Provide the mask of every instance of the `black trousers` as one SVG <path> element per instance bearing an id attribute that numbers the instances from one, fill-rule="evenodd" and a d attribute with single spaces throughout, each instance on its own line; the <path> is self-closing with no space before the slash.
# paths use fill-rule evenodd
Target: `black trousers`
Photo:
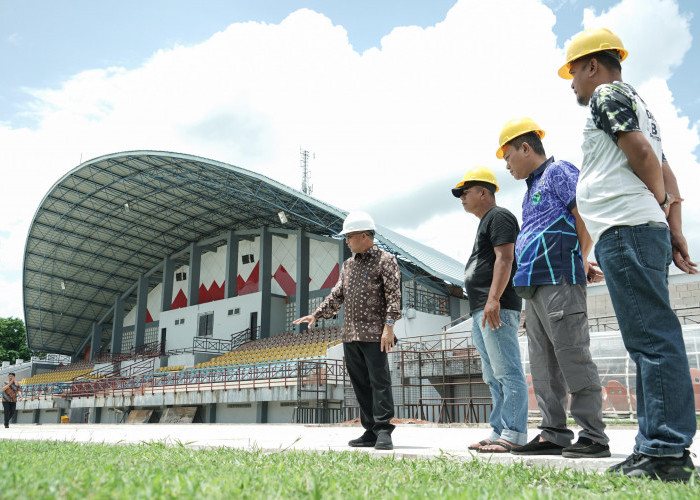
<path id="1" fill-rule="evenodd" d="M 6 427 L 9 423 L 14 414 L 16 410 L 16 402 L 10 402 L 4 401 L 2 402 L 4 413 L 4 423 Z"/>
<path id="2" fill-rule="evenodd" d="M 389 422 L 394 416 L 394 407 L 387 353 L 381 351 L 379 342 L 356 342 L 343 343 L 346 368 L 360 408 L 361 425 L 367 430 L 372 430 L 376 435 L 380 432 L 391 433 L 395 426 Z"/>

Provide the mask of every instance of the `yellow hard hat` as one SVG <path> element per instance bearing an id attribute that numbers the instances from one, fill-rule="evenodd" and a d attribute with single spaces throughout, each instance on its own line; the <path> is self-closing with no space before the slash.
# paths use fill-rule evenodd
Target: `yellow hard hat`
<path id="1" fill-rule="evenodd" d="M 571 62 L 591 53 L 606 51 L 617 51 L 621 61 L 627 57 L 628 53 L 619 37 L 607 28 L 598 28 L 585 30 L 576 35 L 572 40 L 567 49 L 566 58 L 566 62 L 558 71 L 559 76 L 564 79 L 573 79 L 569 72 Z"/>
<path id="2" fill-rule="evenodd" d="M 476 166 L 467 171 L 460 182 L 452 189 L 452 193 L 454 196 L 459 198 L 462 194 L 466 183 L 471 182 L 478 182 L 487 183 L 495 186 L 495 191 L 496 193 L 499 189 L 495 174 L 491 169 L 483 166 Z"/>
<path id="3" fill-rule="evenodd" d="M 503 159 L 504 155 L 503 147 L 508 143 L 519 136 L 529 132 L 535 132 L 541 139 L 545 136 L 545 132 L 539 127 L 535 121 L 527 117 L 516 118 L 509 121 L 505 124 L 500 134 L 499 141 L 499 147 L 496 153 L 497 158 Z"/>

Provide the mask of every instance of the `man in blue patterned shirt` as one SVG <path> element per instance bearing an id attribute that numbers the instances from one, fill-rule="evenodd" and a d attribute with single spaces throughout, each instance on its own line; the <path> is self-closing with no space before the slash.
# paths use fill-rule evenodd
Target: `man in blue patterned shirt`
<path id="1" fill-rule="evenodd" d="M 583 161 L 577 195 L 579 208 L 596 246 L 595 253 L 605 275 L 623 341 L 637 368 L 637 414 L 639 430 L 632 456 L 608 470 L 612 474 L 675 481 L 689 481 L 694 469 L 688 450 L 696 430 L 693 390 L 680 322 L 670 305 L 668 285 L 668 267 L 673 260 L 681 270 L 691 274 L 697 272 L 696 265 L 689 258 L 687 244 L 681 228 L 681 199 L 675 177 L 663 154 L 659 125 L 645 103 L 633 87 L 621 80 L 621 63 L 628 54 L 619 37 L 606 28 L 585 30 L 574 37 L 568 47 L 566 63 L 559 69 L 559 77 L 572 80 L 571 87 L 580 105 L 589 107 L 590 115 L 584 128 Z"/>
<path id="2" fill-rule="evenodd" d="M 523 224 L 515 245 L 517 268 L 513 281 L 516 291 L 526 299 L 526 325 L 533 387 L 542 416 L 541 433 L 526 445 L 511 452 L 518 455 L 561 455 L 571 458 L 609 457 L 610 453 L 602 415 L 602 392 L 598 372 L 590 353 L 586 298 L 587 273 L 591 281 L 600 277 L 593 263 L 588 263 L 586 259 L 593 245 L 576 208 L 576 188 L 579 171 L 570 163 L 546 156 L 541 140 L 544 133 L 531 118 L 519 118 L 508 122 L 501 133 L 497 157 L 505 159 L 507 168 L 516 180 L 526 179 L 527 189 L 522 205 Z M 578 441 L 572 445 L 573 432 L 566 425 L 566 410 L 567 392 L 571 393 L 571 414 L 581 429 Z"/>

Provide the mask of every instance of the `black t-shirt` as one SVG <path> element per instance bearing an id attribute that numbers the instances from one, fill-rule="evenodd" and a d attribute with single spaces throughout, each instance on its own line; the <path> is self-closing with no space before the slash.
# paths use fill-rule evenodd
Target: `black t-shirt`
<path id="1" fill-rule="evenodd" d="M 481 220 L 477 232 L 472 252 L 465 269 L 465 285 L 472 314 L 484 308 L 487 301 L 492 282 L 493 271 L 496 258 L 494 247 L 515 242 L 519 231 L 517 219 L 509 210 L 497 206 L 488 211 Z M 501 308 L 506 309 L 520 311 L 522 307 L 522 301 L 513 288 L 513 277 L 517 269 L 517 265 L 514 257 L 512 266 L 510 279 L 500 299 Z"/>

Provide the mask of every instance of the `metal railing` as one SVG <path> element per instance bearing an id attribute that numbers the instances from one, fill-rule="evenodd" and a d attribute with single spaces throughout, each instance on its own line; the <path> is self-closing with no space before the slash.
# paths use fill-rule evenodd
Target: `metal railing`
<path id="1" fill-rule="evenodd" d="M 230 339 L 231 343 L 231 350 L 235 349 L 245 343 L 256 340 L 259 328 L 257 326 L 255 327 L 249 328 L 232 334 Z"/>
<path id="2" fill-rule="evenodd" d="M 21 400 L 48 399 L 58 397 L 65 397 L 70 389 L 73 382 L 59 382 L 57 383 L 34 384 L 26 386 L 22 386 L 22 395 Z"/>
<path id="3" fill-rule="evenodd" d="M 319 371 L 319 366 L 303 361 L 289 361 L 186 370 L 179 372 L 169 372 L 153 373 L 131 377 L 122 377 L 114 379 L 103 379 L 75 384 L 75 388 L 70 391 L 70 398 L 92 397 L 96 395 L 127 396 L 135 394 L 155 394 L 169 392 L 185 392 L 263 388 L 295 386 L 300 379 L 305 383 L 317 383 L 338 384 L 345 380 L 345 371 L 342 361 L 328 360 L 320 363 L 325 364 L 322 375 Z"/>
<path id="4" fill-rule="evenodd" d="M 221 339 L 205 337 L 193 337 L 193 352 L 201 352 L 221 354 L 233 350 L 232 341 L 230 340 Z"/>
<path id="5" fill-rule="evenodd" d="M 248 329 L 232 334 L 230 340 L 215 338 L 194 336 L 192 343 L 192 347 L 173 349 L 168 350 L 165 354 L 170 355 L 175 355 L 189 353 L 205 353 L 222 354 L 233 350 L 254 339 L 257 328 L 252 329 Z"/>
<path id="6" fill-rule="evenodd" d="M 450 300 L 443 294 L 438 293 L 410 286 L 404 286 L 404 299 L 406 308 L 414 308 L 419 311 L 425 312 L 430 314 L 448 316 L 450 315 Z"/>
<path id="7" fill-rule="evenodd" d="M 609 315 L 593 318 L 589 318 L 588 322 L 590 331 L 619 331 L 619 326 L 616 315 Z M 673 308 L 673 309 L 682 325 L 687 325 L 700 324 L 700 306 L 685 306 Z"/>

